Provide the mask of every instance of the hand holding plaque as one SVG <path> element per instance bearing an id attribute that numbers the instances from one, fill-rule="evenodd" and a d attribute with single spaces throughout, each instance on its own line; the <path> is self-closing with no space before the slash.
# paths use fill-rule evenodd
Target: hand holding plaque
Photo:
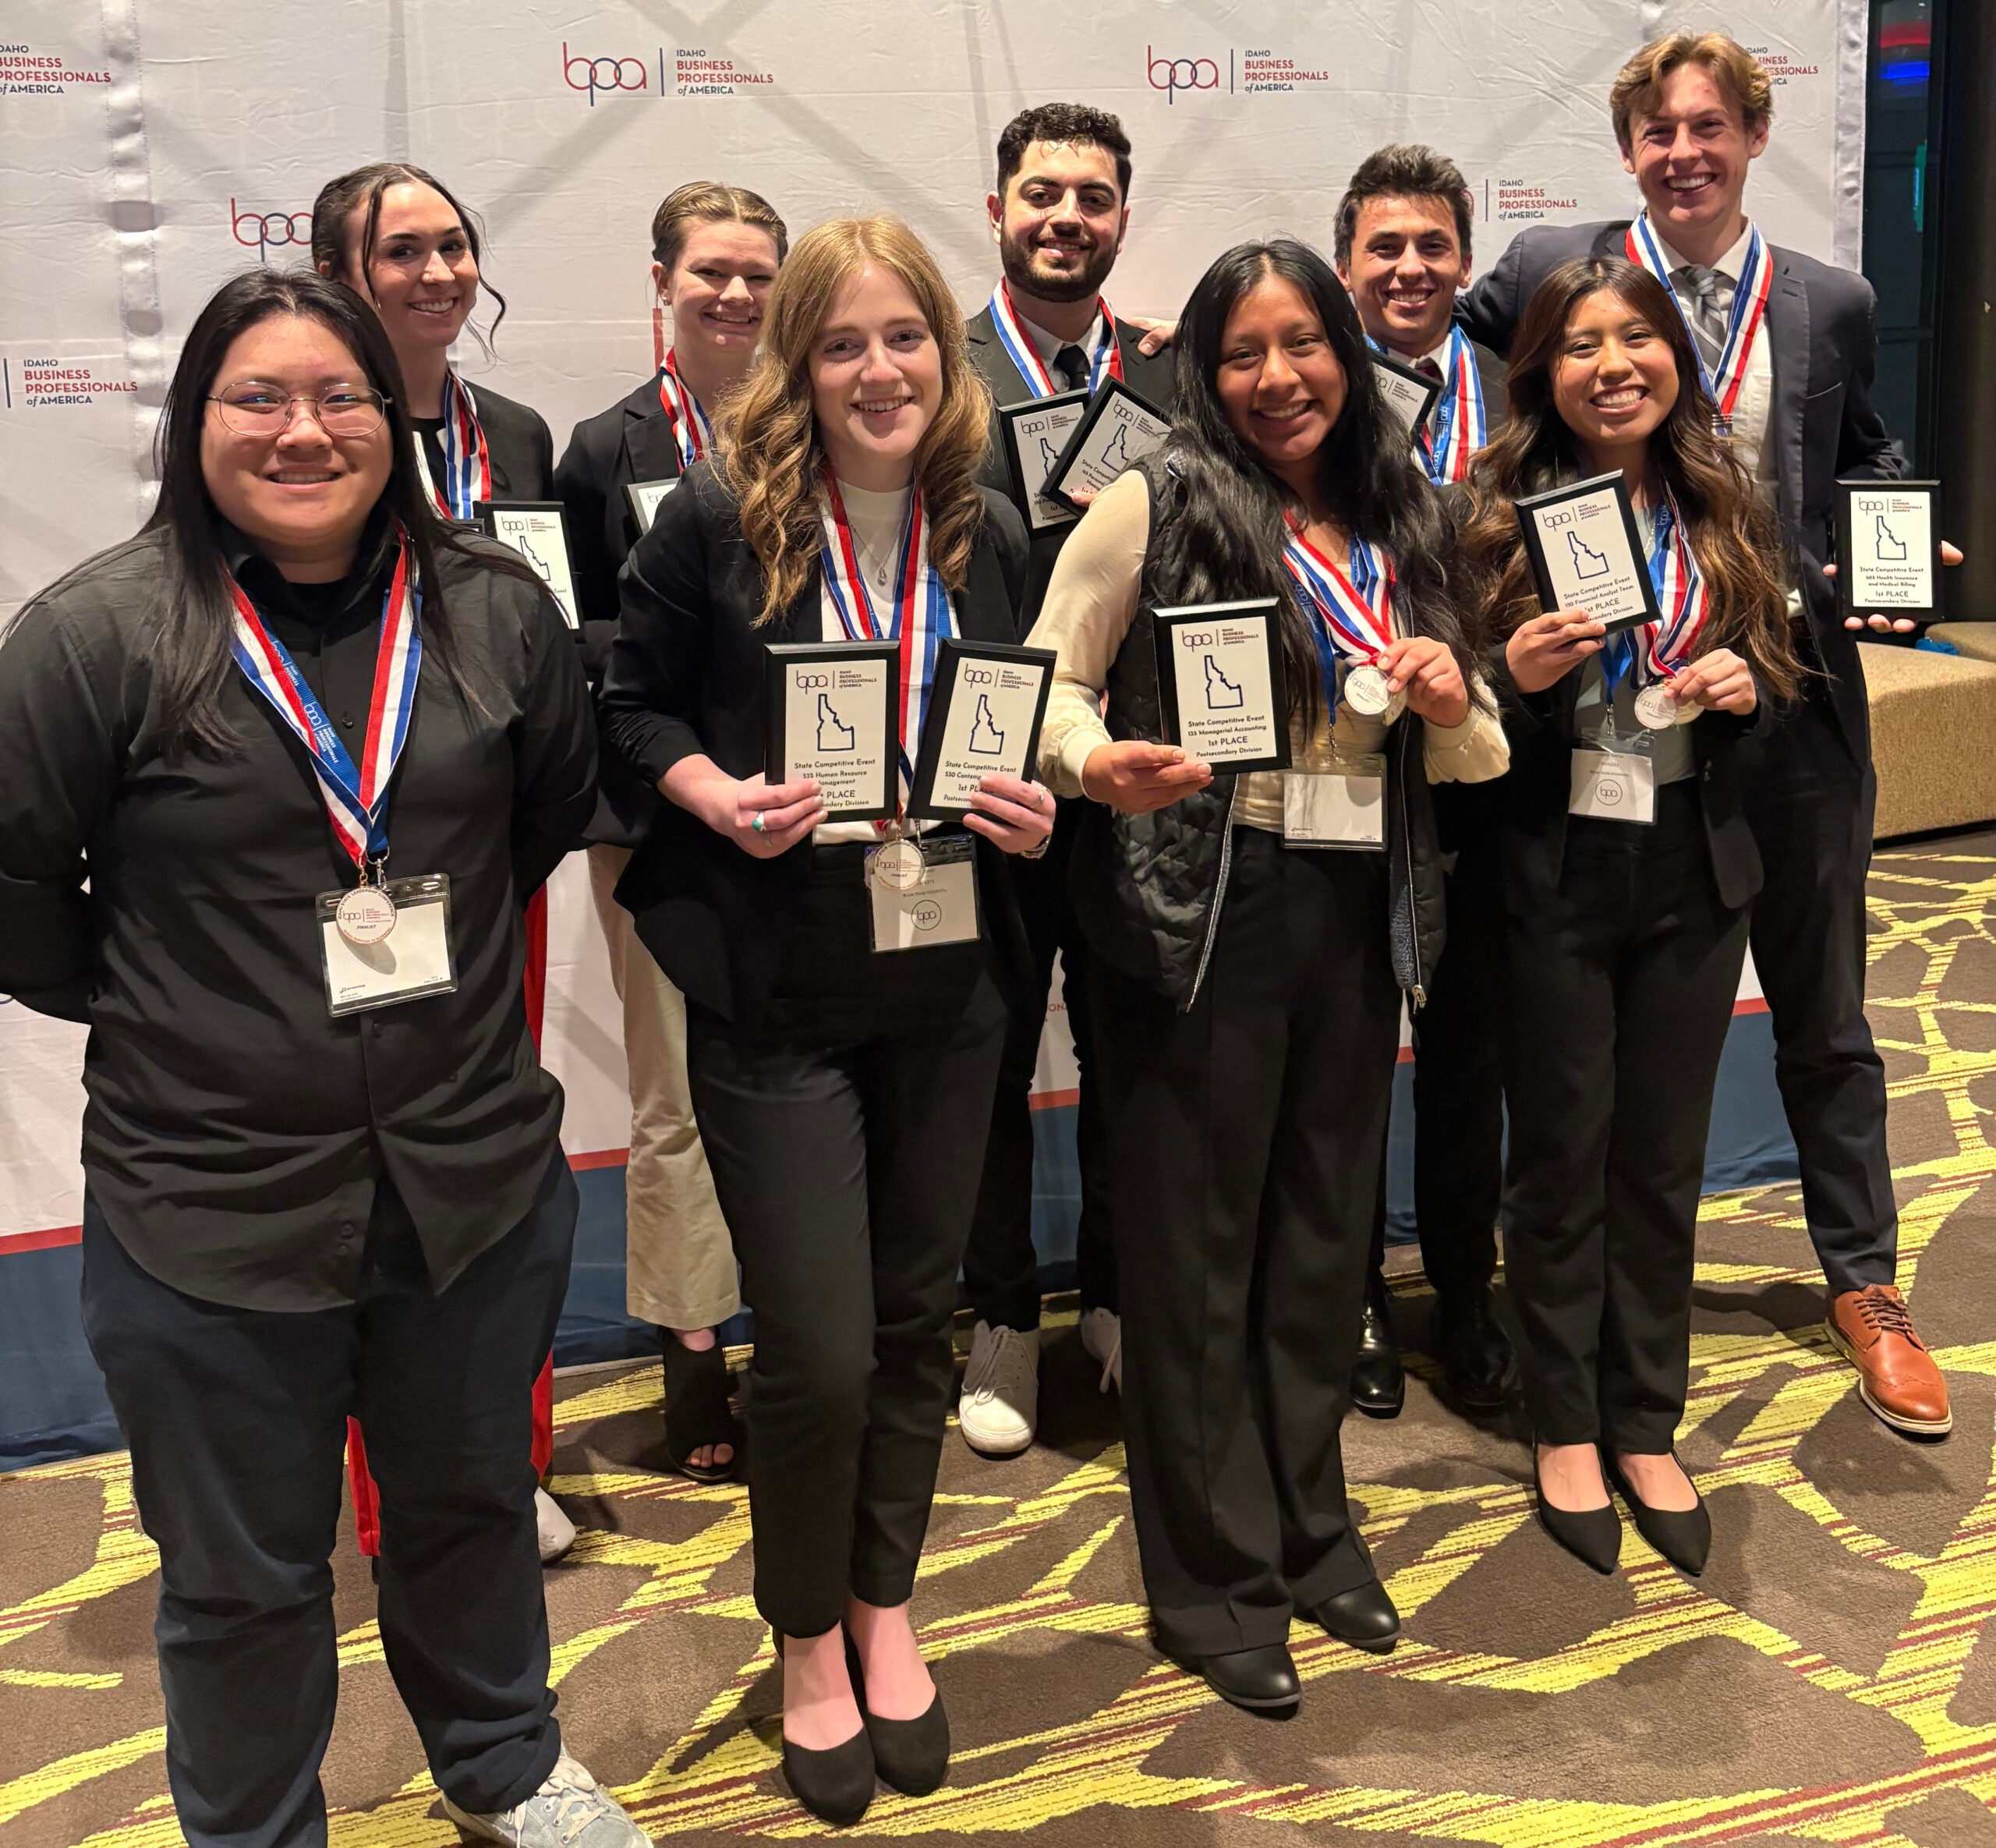
<path id="1" fill-rule="evenodd" d="M 1032 533 L 1073 522 L 1078 516 L 1074 507 L 1052 498 L 1046 490 L 1047 482 L 1074 432 L 1086 415 L 1090 394 L 1076 390 L 999 409 L 997 414 L 1014 500 Z"/>
<path id="2" fill-rule="evenodd" d="M 1153 614 L 1164 742 L 1179 746 L 1219 774 L 1286 768 L 1290 751 L 1278 600 L 1270 597 L 1231 603 L 1160 609 Z"/>
<path id="3" fill-rule="evenodd" d="M 1875 616 L 1899 624 L 1927 624 L 1940 619 L 1942 551 L 1939 537 L 1938 482 L 1931 480 L 1863 481 L 1841 480 L 1836 483 L 1838 561 L 1835 575 L 1839 614 L 1847 621 Z"/>
<path id="4" fill-rule="evenodd" d="M 889 819 L 897 812 L 900 752 L 896 708 L 900 650 L 897 641 L 766 645 L 768 719 L 765 777 L 771 785 L 810 781 L 819 784 L 827 821 Z"/>
<path id="5" fill-rule="evenodd" d="M 1615 472 L 1516 501 L 1516 511 L 1541 606 L 1546 611 L 1583 611 L 1611 632 L 1662 618 L 1633 507 L 1623 476 Z"/>
<path id="6" fill-rule="evenodd" d="M 908 808 L 911 817 L 954 820 L 964 816 L 984 777 L 997 774 L 1032 781 L 1039 731 L 1058 656 L 1050 650 L 945 638 L 940 642 Z"/>
<path id="7" fill-rule="evenodd" d="M 1046 495 L 1079 513 L 1087 506 L 1077 495 L 1095 496 L 1126 469 L 1161 448 L 1170 432 L 1170 420 L 1117 380 L 1110 377 L 1095 394 L 1045 480 Z"/>

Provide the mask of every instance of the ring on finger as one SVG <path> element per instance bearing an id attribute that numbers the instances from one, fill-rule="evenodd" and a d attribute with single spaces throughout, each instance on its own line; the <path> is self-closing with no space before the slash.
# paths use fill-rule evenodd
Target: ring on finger
<path id="1" fill-rule="evenodd" d="M 753 816 L 749 825 L 752 831 L 761 834 L 766 832 L 764 816 L 763 812 L 758 811 Z"/>

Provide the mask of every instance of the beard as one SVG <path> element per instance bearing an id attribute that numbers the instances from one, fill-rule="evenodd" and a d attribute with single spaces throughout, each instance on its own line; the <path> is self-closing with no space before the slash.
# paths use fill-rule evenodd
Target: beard
<path id="1" fill-rule="evenodd" d="M 1035 251 L 1007 231 L 1001 235 L 1000 246 L 1001 264 L 1007 280 L 1014 289 L 1048 302 L 1066 303 L 1085 300 L 1099 293 L 1113 267 L 1117 253 L 1113 246 L 1099 245 L 1078 271 L 1058 274 L 1043 273 L 1035 264 Z"/>

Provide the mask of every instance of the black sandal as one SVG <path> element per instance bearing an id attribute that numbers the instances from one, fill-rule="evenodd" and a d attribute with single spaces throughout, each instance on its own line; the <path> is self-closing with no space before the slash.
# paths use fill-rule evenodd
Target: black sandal
<path id="1" fill-rule="evenodd" d="M 741 1449 L 741 1435 L 728 1404 L 731 1378 L 724 1349 L 717 1340 L 707 1349 L 693 1351 L 668 1329 L 664 1334 L 665 1450 L 673 1468 L 698 1483 L 719 1483 L 734 1479 Z M 696 1450 L 724 1443 L 735 1453 L 726 1464 L 695 1465 L 687 1460 Z"/>

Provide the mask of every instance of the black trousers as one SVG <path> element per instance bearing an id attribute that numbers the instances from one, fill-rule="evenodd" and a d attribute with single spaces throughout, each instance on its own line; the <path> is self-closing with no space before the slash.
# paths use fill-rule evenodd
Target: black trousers
<path id="1" fill-rule="evenodd" d="M 568 1276 L 579 1194 L 557 1149 L 532 1212 L 439 1296 L 433 1294 L 414 1230 L 395 1191 L 384 1180 L 368 1229 L 359 1299 L 349 1308 L 296 1314 L 239 1309 L 181 1294 L 140 1268 L 86 1199 L 82 1301 L 85 1329 L 130 1449 L 139 1513 L 162 1559 L 156 1639 L 167 1719 L 168 1778 L 181 1829 L 195 1848 L 287 1848 L 327 1840 L 319 1769 L 334 1721 L 338 1673 L 330 1559 L 340 1509 L 346 1417 L 361 1418 L 382 1503 L 377 1615 L 388 1663 L 440 1788 L 466 1811 L 489 1814 L 520 1803 L 543 1782 L 560 1751 L 534 1511 L 531 1389 L 552 1343 Z"/>
<path id="2" fill-rule="evenodd" d="M 1460 1297 L 1487 1288 L 1495 1270 L 1495 1223 L 1502 1195 L 1503 1161 L 1503 1003 L 1506 951 L 1502 858 L 1493 838 L 1465 840 L 1446 881 L 1446 940 L 1422 1008 L 1413 1015 L 1415 1213 L 1424 1268 L 1440 1298 Z"/>
<path id="3" fill-rule="evenodd" d="M 1860 772 L 1824 702 L 1806 699 L 1767 738 L 1753 740 L 1745 783 L 1748 812 L 1763 861 L 1765 883 L 1754 906 L 1750 946 L 1775 1036 L 1777 1081 L 1799 1155 L 1807 1228 L 1831 1290 L 1842 1291 L 1895 1280 L 1898 1223 L 1886 1139 L 1887 1106 L 1884 1072 L 1863 1012 L 1866 931 L 1865 895 L 1876 795 L 1875 775 L 1867 764 Z"/>
<path id="4" fill-rule="evenodd" d="M 689 1074 L 696 1117 L 756 1326 L 747 1415 L 748 1468 L 758 1610 L 783 1634 L 815 1637 L 841 1621 L 848 1596 L 890 1607 L 909 1598 L 929 1517 L 954 1375 L 951 1333 L 957 1276 L 978 1185 L 1005 1025 L 1004 1004 L 986 974 L 952 1020 L 897 1026 L 887 981 L 877 1031 L 862 1038 L 818 1044 L 759 1040 L 700 1007 L 689 1007 Z"/>
<path id="5" fill-rule="evenodd" d="M 1396 1052 L 1399 1001 L 1387 944 L 1387 866 L 1383 854 L 1286 849 L 1272 834 L 1240 827 L 1208 968 L 1192 1007 L 1184 1013 L 1151 988 L 1098 962 L 1095 972 L 1108 1167 L 1123 1294 L 1124 1411 L 1132 1499 L 1144 1580 L 1159 1642 L 1177 1655 L 1221 1654 L 1283 1641 L 1292 1613 L 1368 1581 L 1374 1569 L 1347 1506 L 1340 1437 L 1359 1332 L 1382 1139 Z"/>
<path id="6" fill-rule="evenodd" d="M 1569 820 L 1559 890 L 1530 904 L 1513 894 L 1509 936 L 1510 995 L 1506 1077 L 1510 1123 L 1506 1255 L 1508 1284 L 1523 1336 L 1520 1354 L 1526 1405 L 1538 1438 L 1552 1444 L 1598 1441 L 1632 1454 L 1669 1450 L 1686 1394 L 1695 1227 L 1712 1094 L 1744 956 L 1747 915 L 1719 901 L 1695 788 L 1685 781 L 1660 789 L 1653 827 L 1578 818 Z"/>
<path id="7" fill-rule="evenodd" d="M 1094 1074 L 1088 951 L 1073 919 L 1066 891 L 1078 804 L 1063 802 L 1048 853 L 1038 861 L 1015 858 L 1009 863 L 1032 958 L 1032 982 L 1010 1011 L 982 1181 L 963 1266 L 965 1294 L 978 1319 L 1024 1332 L 1039 1326 L 1041 1302 L 1038 1259 L 1032 1238 L 1035 1138 L 1029 1095 L 1036 1067 L 1056 952 L 1061 961 L 1063 997 L 1080 1071 L 1077 1135 L 1082 1203 L 1077 1230 L 1078 1285 L 1082 1310 L 1118 1308 L 1114 1254 L 1107 1223 L 1099 1088 Z"/>

